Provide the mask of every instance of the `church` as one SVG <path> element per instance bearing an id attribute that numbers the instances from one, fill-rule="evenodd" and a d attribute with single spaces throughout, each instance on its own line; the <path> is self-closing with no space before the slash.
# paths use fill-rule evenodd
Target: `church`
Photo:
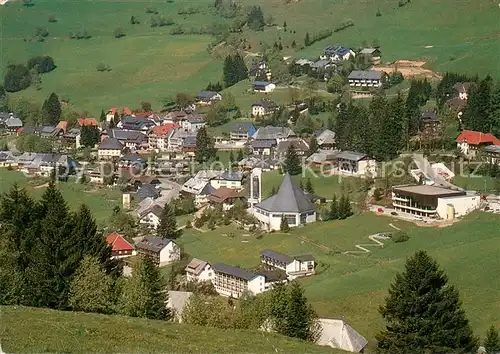
<path id="1" fill-rule="evenodd" d="M 253 214 L 260 222 L 262 228 L 269 231 L 276 230 L 280 230 L 281 220 L 284 216 L 291 228 L 302 224 L 306 224 L 317 221 L 316 207 L 308 195 L 303 192 L 298 186 L 293 183 L 289 174 L 286 174 L 280 186 L 277 194 L 254 205 L 251 210 Z"/>

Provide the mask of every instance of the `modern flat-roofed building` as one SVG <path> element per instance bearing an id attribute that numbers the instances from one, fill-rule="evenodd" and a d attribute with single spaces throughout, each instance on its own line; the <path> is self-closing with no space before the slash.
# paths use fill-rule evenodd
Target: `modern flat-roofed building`
<path id="1" fill-rule="evenodd" d="M 264 275 L 254 274 L 243 269 L 220 263 L 213 265 L 214 276 L 213 283 L 217 292 L 223 296 L 238 298 L 245 292 L 250 292 L 255 295 L 265 291 L 265 283 L 266 279 Z"/>
<path id="2" fill-rule="evenodd" d="M 361 89 L 380 88 L 382 85 L 383 73 L 379 71 L 372 70 L 368 71 L 358 71 L 356 70 L 351 72 L 347 78 L 351 89 Z"/>
<path id="3" fill-rule="evenodd" d="M 290 256 L 271 250 L 264 250 L 260 252 L 261 263 L 274 270 L 274 268 L 285 271 L 288 279 L 292 280 L 298 277 L 311 275 L 315 273 L 315 258 L 311 255 Z"/>
<path id="4" fill-rule="evenodd" d="M 460 217 L 479 207 L 480 197 L 475 194 L 468 194 L 466 191 L 449 189 L 435 186 L 423 185 L 410 185 L 406 186 L 399 186 L 393 187 L 392 197 L 393 207 L 398 211 L 425 217 L 439 217 L 445 219 L 451 219 L 456 216 Z"/>

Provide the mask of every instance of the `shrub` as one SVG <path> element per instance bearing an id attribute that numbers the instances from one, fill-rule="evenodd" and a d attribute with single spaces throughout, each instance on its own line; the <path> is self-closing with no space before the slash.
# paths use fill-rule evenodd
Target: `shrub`
<path id="1" fill-rule="evenodd" d="M 392 242 L 398 243 L 405 242 L 409 240 L 409 237 L 405 232 L 401 231 L 397 231 L 397 232 L 393 234 L 391 238 L 394 241 Z"/>
<path id="2" fill-rule="evenodd" d="M 379 11 L 381 10 L 377 10 L 376 15 L 378 17 L 382 16 L 381 12 Z"/>
<path id="3" fill-rule="evenodd" d="M 203 219 L 204 218 L 197 218 L 194 223 L 194 227 L 199 228 L 203 227 L 203 226 L 205 222 Z"/>
<path id="4" fill-rule="evenodd" d="M 126 35 L 124 30 L 122 29 L 124 28 L 119 27 L 115 29 L 114 33 L 114 37 L 117 38 L 121 38 L 125 36 Z"/>
<path id="5" fill-rule="evenodd" d="M 106 65 L 103 63 L 99 63 L 98 65 L 97 63 L 96 69 L 97 71 L 102 72 L 107 70 Z"/>
<path id="6" fill-rule="evenodd" d="M 55 66 L 53 58 L 49 56 L 38 56 L 30 59 L 27 64 L 27 69 L 31 69 L 36 67 L 38 73 L 46 73 L 52 71 L 57 66 Z"/>
<path id="7" fill-rule="evenodd" d="M 192 228 L 192 224 L 190 220 L 187 220 L 185 224 L 185 228 L 188 229 Z"/>
<path id="8" fill-rule="evenodd" d="M 49 23 L 53 23 L 57 22 L 57 18 L 56 18 L 55 14 L 50 14 L 48 17 L 48 21 Z"/>
<path id="9" fill-rule="evenodd" d="M 37 37 L 47 37 L 49 34 L 48 30 L 46 28 L 42 27 L 38 27 L 35 29 L 34 36 Z"/>
<path id="10" fill-rule="evenodd" d="M 213 219 L 212 218 L 210 219 L 209 220 L 207 225 L 208 229 L 213 230 L 215 229 L 215 223 Z"/>

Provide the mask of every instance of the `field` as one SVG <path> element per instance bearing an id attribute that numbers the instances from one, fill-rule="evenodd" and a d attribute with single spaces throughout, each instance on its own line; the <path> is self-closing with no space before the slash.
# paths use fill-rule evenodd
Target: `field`
<path id="1" fill-rule="evenodd" d="M 319 263 L 319 274 L 302 280 L 309 300 L 321 317 L 343 318 L 370 341 L 369 347 L 373 349 L 375 335 L 383 326 L 383 322 L 377 310 L 387 293 L 388 288 L 396 273 L 403 270 L 405 259 L 420 249 L 427 250 L 441 265 L 449 276 L 451 284 L 457 286 L 472 326 L 478 335 L 483 335 L 490 324 L 500 324 L 499 301 L 500 284 L 494 281 L 494 275 L 500 271 L 498 252 L 500 245 L 499 229 L 500 221 L 497 215 L 475 212 L 461 222 L 447 228 L 417 227 L 413 224 L 367 213 L 362 214 L 343 221 L 319 222 L 293 230 L 290 234 L 272 233 L 264 235 L 262 239 L 257 239 L 248 233 L 229 226 L 206 232 L 199 232 L 192 229 L 186 231 L 180 241 L 188 253 L 195 257 L 212 262 L 223 262 L 249 268 L 257 266 L 259 262 L 259 251 L 268 248 L 292 255 L 308 253 L 314 255 Z M 394 227 L 405 230 L 411 238 L 403 244 L 386 241 L 383 249 L 368 240 L 368 236 L 375 233 L 395 231 Z M 372 253 L 344 254 L 345 251 L 356 251 L 356 244 L 367 244 Z"/>
<path id="2" fill-rule="evenodd" d="M 427 67 L 440 72 L 453 71 L 484 75 L 489 74 L 495 77 L 500 77 L 500 68 L 495 54 L 500 50 L 500 42 L 498 16 L 500 9 L 497 1 L 489 0 L 465 1 L 443 0 L 437 1 L 413 0 L 402 7 L 398 7 L 398 0 L 381 1 L 339 0 L 294 1 L 289 4 L 281 0 L 258 0 L 266 15 L 271 14 L 275 19 L 276 27 L 267 29 L 254 35 L 248 34 L 249 39 L 256 43 L 263 41 L 271 45 L 280 38 L 287 54 L 299 57 L 316 58 L 326 45 L 333 44 L 355 47 L 361 46 L 364 40 L 369 46 L 376 40 L 381 47 L 383 62 L 391 62 L 399 59 L 422 60 L 428 62 Z M 296 52 L 291 48 L 287 48 L 294 39 L 298 46 L 303 46 L 305 33 L 309 32 L 310 36 L 322 29 L 332 29 L 347 19 L 354 21 L 354 26 L 333 34 L 328 38 Z M 282 28 L 283 22 L 287 21 L 287 32 Z M 382 16 L 375 16 L 379 9 Z"/>
<path id="3" fill-rule="evenodd" d="M 120 191 L 113 189 L 94 189 L 93 187 L 80 184 L 73 181 L 69 181 L 66 183 L 59 183 L 58 187 L 61 191 L 68 205 L 71 209 L 75 210 L 83 203 L 87 204 L 97 221 L 101 223 L 107 220 L 115 206 L 121 206 L 121 195 Z M 32 184 L 33 180 L 25 177 L 24 173 L 12 171 L 2 168 L 0 171 L 0 194 L 7 192 L 14 183 L 28 190 L 29 194 L 36 198 L 41 197 L 44 192 L 45 188 Z M 42 181 L 39 185 L 43 185 Z"/>
<path id="4" fill-rule="evenodd" d="M 180 91 L 196 92 L 205 88 L 209 81 L 219 81 L 222 71 L 222 64 L 208 53 L 207 46 L 214 40 L 208 36 L 169 35 L 172 26 L 151 28 L 149 21 L 151 15 L 145 13 L 146 6 L 155 7 L 161 15 L 185 26 L 198 26 L 211 23 L 212 16 L 204 12 L 188 16 L 178 15 L 178 10 L 186 5 L 180 2 L 128 1 L 86 1 L 38 0 L 33 7 L 22 7 L 20 1 L 13 1 L 0 9 L 2 36 L 0 42 L 0 74 L 8 64 L 23 62 L 36 55 L 51 55 L 58 68 L 42 77 L 42 88 L 39 92 L 32 88 L 14 95 L 34 97 L 40 100 L 45 99 L 52 91 L 68 99 L 78 110 L 86 110 L 97 116 L 102 108 L 127 105 L 133 108 L 140 107 L 140 101 L 148 101 L 159 111 L 163 99 L 173 96 Z M 41 43 L 31 39 L 36 27 L 42 26 L 49 30 L 49 36 Z M 88 31 L 92 38 L 84 40 L 69 39 L 69 32 Z M 114 38 L 113 33 L 117 27 L 122 27 L 127 35 L 119 39 Z M 110 72 L 97 72 L 96 67 L 100 62 L 110 66 Z M 51 13 L 57 17 L 57 23 L 48 23 L 48 17 Z M 131 15 L 137 18 L 142 22 L 133 26 L 130 22 Z M 196 4 L 205 9 L 208 2 Z"/>
<path id="5" fill-rule="evenodd" d="M 0 336 L 3 350 L 7 352 L 69 352 L 86 353 L 90 352 L 123 353 L 167 352 L 204 353 L 235 353 L 239 352 L 258 353 L 328 353 L 339 354 L 344 352 L 314 345 L 298 340 L 281 336 L 259 332 L 238 330 L 230 331 L 213 328 L 174 324 L 158 321 L 116 316 L 57 311 L 45 309 L 14 307 L 1 307 L 1 317 Z"/>

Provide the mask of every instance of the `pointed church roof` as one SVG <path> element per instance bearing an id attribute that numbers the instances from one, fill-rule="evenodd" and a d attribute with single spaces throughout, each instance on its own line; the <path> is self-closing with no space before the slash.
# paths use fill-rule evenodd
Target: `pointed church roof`
<path id="1" fill-rule="evenodd" d="M 287 173 L 284 178 L 277 194 L 255 205 L 255 207 L 271 212 L 281 212 L 302 213 L 316 210 L 315 206 L 300 188 L 293 183 L 289 174 Z"/>

